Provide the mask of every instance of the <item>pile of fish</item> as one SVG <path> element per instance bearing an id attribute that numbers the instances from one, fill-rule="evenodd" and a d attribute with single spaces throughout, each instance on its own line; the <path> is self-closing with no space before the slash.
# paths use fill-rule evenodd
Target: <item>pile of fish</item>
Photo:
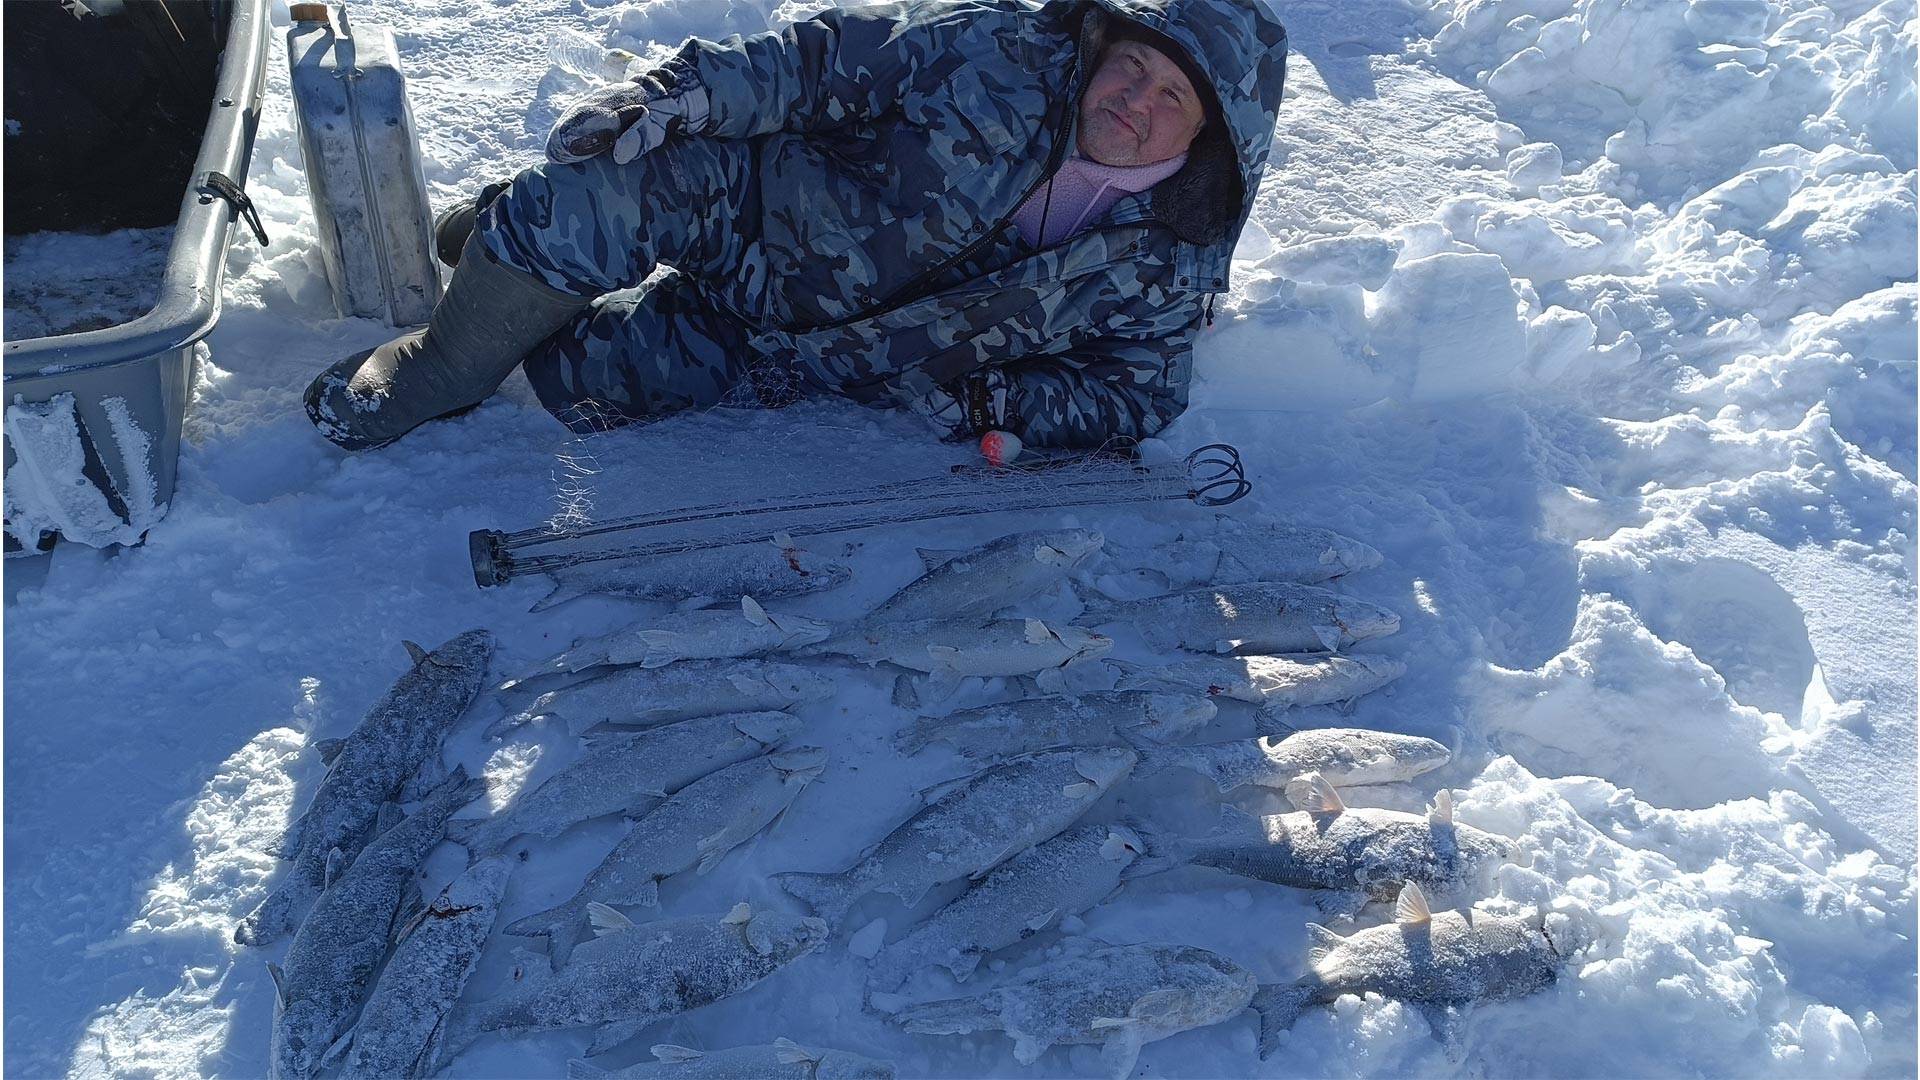
<path id="1" fill-rule="evenodd" d="M 485 732 L 498 739 L 530 725 L 579 740 L 567 764 L 480 817 L 453 818 L 485 785 L 438 769 L 442 739 L 482 689 L 494 644 L 485 630 L 466 633 L 415 662 L 352 735 L 321 750 L 331 769 L 286 842 L 286 880 L 235 933 L 247 945 L 294 937 L 278 968 L 274 1074 L 301 1080 L 338 1061 L 349 1076 L 428 1075 L 485 1036 L 590 1027 L 595 1057 L 665 1019 L 736 995 L 823 946 L 876 893 L 911 911 L 893 940 L 863 932 L 868 1006 L 911 1033 L 1005 1032 L 1023 1064 L 1058 1044 L 1098 1044 L 1103 1073 L 1128 1075 L 1143 1044 L 1257 1009 L 1264 1058 L 1302 1009 L 1349 992 L 1401 997 L 1442 1022 L 1459 1005 L 1529 992 L 1551 982 L 1572 937 L 1548 932 L 1545 916 L 1431 910 L 1427 896 L 1465 904 L 1509 850 L 1504 839 L 1456 822 L 1444 788 L 1424 814 L 1347 807 L 1343 788 L 1407 782 L 1448 764 L 1449 750 L 1429 738 L 1355 728 L 1312 728 L 1230 742 L 1204 736 L 1230 701 L 1258 705 L 1255 730 L 1274 731 L 1280 710 L 1351 702 L 1404 674 L 1400 660 L 1350 649 L 1398 630 L 1394 613 L 1332 590 L 1334 580 L 1382 562 L 1373 549 L 1329 531 L 1224 519 L 1158 548 L 1110 548 L 1096 531 L 1068 527 L 1007 535 L 969 551 L 920 551 L 924 573 L 863 616 L 838 626 L 765 607 L 764 602 L 848 583 L 852 567 L 783 542 L 760 551 L 566 570 L 543 608 L 587 592 L 677 603 L 675 611 L 570 647 L 499 686 L 506 713 Z M 915 715 L 890 737 L 900 755 L 943 753 L 965 770 L 884 825 L 850 863 L 774 875 L 810 915 L 751 909 L 662 918 L 663 894 L 682 876 L 721 873 L 728 854 L 771 828 L 812 783 L 833 795 L 827 750 L 805 744 L 801 708 L 830 700 L 850 665 L 898 670 L 895 703 L 945 705 L 965 688 L 1024 697 Z M 1357 914 L 1374 901 L 1395 901 L 1395 921 L 1341 937 L 1313 924 L 1308 969 L 1296 983 L 1264 985 L 1227 957 L 1176 942 L 1103 943 L 1064 932 L 1132 880 L 1178 869 L 1229 874 L 1317 892 L 1326 910 Z M 630 830 L 563 902 L 509 922 L 502 933 L 548 943 L 499 995 L 458 1002 L 488 940 L 522 846 L 616 814 Z M 783 1039 L 769 1045 L 702 1050 L 655 1045 L 652 1061 L 614 1070 L 574 1061 L 572 1077 L 893 1076 L 890 1063 Z M 1197 835 L 1120 814 L 1109 793 L 1167 773 L 1198 774 L 1207 830 Z M 993 956 L 1045 931 L 1063 939 L 979 992 L 927 999 L 919 974 L 937 968 L 964 984 Z M 420 863 L 444 837 L 468 849 L 470 866 L 430 902 L 420 896 Z M 1286 795 L 1296 812 L 1254 816 L 1226 799 L 1260 791 Z M 1122 632 L 1175 659 L 1130 664 L 1108 658 Z M 914 917 L 938 889 L 946 901 Z"/>

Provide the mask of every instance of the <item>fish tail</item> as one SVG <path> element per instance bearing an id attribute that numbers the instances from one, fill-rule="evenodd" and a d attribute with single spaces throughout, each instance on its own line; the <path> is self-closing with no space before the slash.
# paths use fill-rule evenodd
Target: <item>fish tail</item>
<path id="1" fill-rule="evenodd" d="M 558 585 L 545 596 L 529 608 L 529 612 L 539 612 L 551 609 L 586 594 L 587 590 L 577 587 L 572 587 L 564 585 Z"/>
<path id="2" fill-rule="evenodd" d="M 1278 1047 L 1281 1034 L 1290 1029 L 1299 1015 L 1313 1001 L 1314 987 L 1305 980 L 1291 984 L 1269 984 L 1260 986 L 1250 1004 L 1260 1017 L 1259 1055 L 1262 1060 L 1268 1059 Z"/>
<path id="3" fill-rule="evenodd" d="M 513 936 L 536 937 L 548 937 L 551 945 L 569 923 L 579 923 L 582 919 L 582 908 L 576 901 L 571 901 L 520 919 L 506 927 L 505 933 Z"/>
<path id="4" fill-rule="evenodd" d="M 850 874 L 789 872 L 774 875 L 773 880 L 786 892 L 805 903 L 820 917 L 831 925 L 837 925 L 858 897 L 857 888 Z"/>
<path id="5" fill-rule="evenodd" d="M 1181 849 L 1183 837 L 1164 826 L 1142 820 L 1128 820 L 1125 824 L 1138 835 L 1147 848 L 1122 873 L 1123 880 L 1132 880 L 1172 870 L 1183 864 L 1186 859 Z"/>
<path id="6" fill-rule="evenodd" d="M 897 750 L 904 755 L 916 754 L 942 738 L 942 725 L 938 717 L 920 717 L 895 736 L 894 743 Z"/>
<path id="7" fill-rule="evenodd" d="M 447 821 L 446 834 L 448 838 L 468 849 L 471 858 L 476 859 L 497 852 L 511 836 L 502 834 L 511 826 L 504 824 L 510 819 L 491 818 L 457 818 Z"/>

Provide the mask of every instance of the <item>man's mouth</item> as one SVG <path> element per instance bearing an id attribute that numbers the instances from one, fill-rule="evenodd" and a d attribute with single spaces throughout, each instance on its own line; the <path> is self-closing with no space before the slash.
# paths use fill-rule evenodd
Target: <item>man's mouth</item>
<path id="1" fill-rule="evenodd" d="M 1109 107 L 1103 107 L 1105 111 L 1111 115 L 1115 121 L 1124 127 L 1138 139 L 1139 137 L 1139 130 L 1117 111 Z"/>

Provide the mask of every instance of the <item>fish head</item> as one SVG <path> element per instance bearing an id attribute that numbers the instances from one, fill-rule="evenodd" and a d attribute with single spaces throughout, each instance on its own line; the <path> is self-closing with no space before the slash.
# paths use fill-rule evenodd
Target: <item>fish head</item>
<path id="1" fill-rule="evenodd" d="M 1077 528 L 1041 531 L 1030 535 L 1032 556 L 1039 562 L 1065 570 L 1075 569 L 1103 547 L 1106 538 L 1096 530 Z"/>
<path id="2" fill-rule="evenodd" d="M 798 732 L 805 725 L 798 717 L 786 712 L 760 712 L 740 715 L 733 723 L 735 730 L 744 736 L 768 747 L 782 744 Z"/>
<path id="3" fill-rule="evenodd" d="M 1115 825 L 1109 827 L 1100 848 L 1101 857 L 1114 861 L 1122 870 L 1147 852 L 1146 843 L 1138 833 L 1125 826 Z"/>
<path id="4" fill-rule="evenodd" d="M 1138 761 L 1138 754 L 1129 749 L 1113 747 L 1083 749 L 1074 754 L 1073 763 L 1078 774 L 1103 792 L 1127 776 Z"/>
<path id="5" fill-rule="evenodd" d="M 786 781 L 803 785 L 809 783 L 824 771 L 828 758 L 828 751 L 822 747 L 806 746 L 798 747 L 771 755 L 768 762 L 772 767 L 781 773 Z"/>
<path id="6" fill-rule="evenodd" d="M 1218 706 L 1210 698 L 1192 694 L 1149 692 L 1144 705 L 1144 722 L 1132 729 L 1134 733 L 1152 742 L 1161 743 L 1171 742 L 1190 734 L 1214 719 L 1218 713 Z"/>
<path id="7" fill-rule="evenodd" d="M 897 1073 L 891 1062 L 877 1060 L 844 1051 L 827 1050 L 818 1057 L 812 1073 L 814 1080 L 895 1080 Z"/>
<path id="8" fill-rule="evenodd" d="M 774 678 L 776 682 L 802 702 L 819 702 L 833 697 L 837 689 L 835 682 L 827 676 L 804 668 L 792 667 Z"/>
<path id="9" fill-rule="evenodd" d="M 1398 631 L 1401 621 L 1397 614 L 1381 606 L 1350 597 L 1340 596 L 1334 601 L 1334 617 L 1344 635 L 1356 642 L 1392 634 Z"/>
<path id="10" fill-rule="evenodd" d="M 1298 739 L 1312 743 L 1315 768 L 1337 786 L 1365 785 L 1404 781 L 1438 768 L 1450 760 L 1451 754 L 1444 745 L 1427 738 L 1365 729 L 1329 728 L 1304 731 L 1287 737 L 1282 743 Z"/>
<path id="11" fill-rule="evenodd" d="M 282 1007 L 275 1029 L 271 1067 L 275 1080 L 307 1080 L 319 1071 L 322 1057 L 334 1040 L 333 1028 L 334 1022 L 320 1003 L 308 1000 L 297 1000 Z"/>
<path id="12" fill-rule="evenodd" d="M 826 942 L 829 931 L 824 919 L 809 916 L 804 917 L 781 911 L 767 910 L 751 914 L 743 926 L 749 947 L 758 954 L 772 959 L 776 964 L 783 965 L 810 953 Z"/>
<path id="13" fill-rule="evenodd" d="M 1384 555 L 1372 546 L 1332 532 L 1328 536 L 1328 551 L 1333 562 L 1344 568 L 1344 573 L 1375 568 L 1384 562 Z"/>

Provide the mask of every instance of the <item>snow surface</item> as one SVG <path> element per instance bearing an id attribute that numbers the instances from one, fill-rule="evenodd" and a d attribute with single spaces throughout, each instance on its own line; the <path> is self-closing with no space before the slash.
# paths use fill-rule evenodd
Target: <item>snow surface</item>
<path id="1" fill-rule="evenodd" d="M 1145 1047 L 1140 1075 L 1911 1075 L 1914 1069 L 1915 6 L 1912 0 L 1624 3 L 1620 0 L 1298 0 L 1278 4 L 1295 49 L 1273 161 L 1217 324 L 1199 338 L 1194 410 L 1167 435 L 1178 449 L 1220 439 L 1241 447 L 1258 489 L 1238 511 L 1335 528 L 1382 550 L 1387 562 L 1340 587 L 1403 615 L 1401 633 L 1368 646 L 1411 667 L 1347 718 L 1308 709 L 1297 722 L 1377 726 L 1456 742 L 1456 764 L 1378 802 L 1412 810 L 1440 783 L 1456 789 L 1458 820 L 1517 839 L 1490 903 L 1553 903 L 1586 921 L 1595 941 L 1546 992 L 1470 1012 L 1452 1051 L 1403 1003 L 1351 997 L 1303 1016 L 1275 1059 L 1257 1062 L 1252 1014 Z M 297 406 L 314 370 L 391 332 L 330 315 L 277 45 L 249 187 L 274 243 L 234 247 L 222 319 L 198 378 L 173 509 L 142 548 L 109 554 L 65 545 L 48 560 L 6 565 L 6 1068 L 11 1075 L 259 1076 L 265 1066 L 273 994 L 261 954 L 231 945 L 230 930 L 284 867 L 267 853 L 323 773 L 308 740 L 345 734 L 405 667 L 401 637 L 430 646 L 476 624 L 501 635 L 500 675 L 656 609 L 593 598 L 531 615 L 542 581 L 476 591 L 466 566 L 469 528 L 529 526 L 566 507 L 596 511 L 925 475 L 961 459 L 908 418 L 819 403 L 779 413 L 709 413 L 578 445 L 533 406 L 524 386 L 384 452 L 347 457 L 318 439 Z M 527 164 L 580 80 L 549 67 L 543 42 L 564 26 L 653 57 L 687 34 L 750 32 L 818 6 L 761 0 L 358 0 L 355 20 L 397 28 L 436 203 Z M 912 792 L 961 770 L 945 750 L 899 759 L 886 677 L 858 671 L 803 733 L 833 759 L 773 833 L 661 893 L 668 915 L 791 903 L 764 879 L 779 870 L 836 870 L 910 811 Z M 641 1040 L 715 1048 L 788 1038 L 896 1059 L 908 1076 L 1090 1074 L 1092 1048 L 1061 1049 L 1021 1068 L 1004 1038 L 908 1036 L 860 1009 L 862 958 L 913 918 L 878 896 L 855 909 L 843 938 L 744 995 L 661 1025 Z M 1140 882 L 1067 926 L 1110 942 L 1165 938 L 1213 948 L 1270 981 L 1299 971 L 1315 906 L 1301 893 L 1184 871 Z M 1015 529 L 1083 524 L 1129 540 L 1164 540 L 1196 520 L 1184 507 L 929 522 L 858 535 L 854 585 L 777 608 L 833 619 L 864 610 L 917 573 L 912 546 L 957 547 Z M 534 848 L 505 897 L 502 924 L 564 899 L 621 833 L 603 821 Z M 507 783 L 538 781 L 578 751 L 556 730 L 484 745 L 477 733 L 506 703 L 484 698 L 446 756 Z M 584 1031 L 476 1044 L 454 1076 L 556 1075 L 588 1042 Z M 1212 807 L 1196 778 L 1118 792 L 1112 812 Z M 518 941 L 495 939 L 467 994 L 482 999 L 508 983 Z M 427 864 L 436 890 L 463 861 L 446 845 Z M 1206 736 L 1247 734 L 1249 716 L 1230 705 Z M 921 975 L 908 990 L 937 997 L 945 975 Z"/>

